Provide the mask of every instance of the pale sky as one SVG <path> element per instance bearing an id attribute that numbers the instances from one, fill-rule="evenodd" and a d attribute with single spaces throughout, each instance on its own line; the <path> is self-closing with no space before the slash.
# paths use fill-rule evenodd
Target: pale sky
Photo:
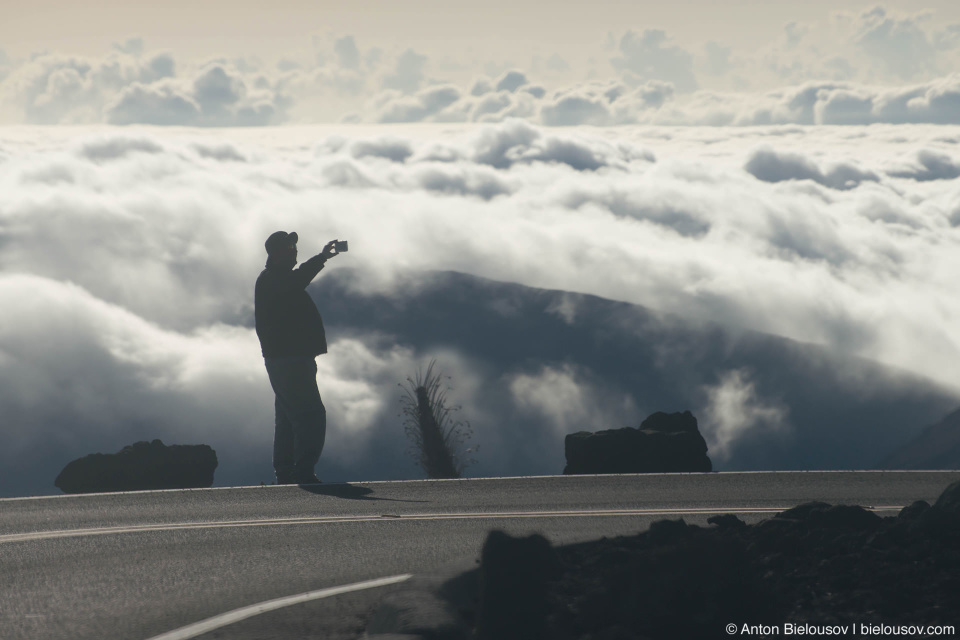
<path id="1" fill-rule="evenodd" d="M 0 124 L 138 124 L 217 126 L 354 122 L 483 122 L 515 117 L 550 125 L 658 123 L 681 124 L 955 122 L 948 106 L 960 76 L 960 3 L 946 0 L 865 2 L 816 0 L 804 2 L 683 0 L 645 3 L 604 0 L 586 3 L 494 0 L 481 4 L 430 0 L 403 3 L 366 0 L 344 3 L 279 0 L 269 3 L 214 1 L 129 2 L 38 0 L 6 10 L 0 29 Z M 804 107 L 821 89 L 836 94 L 828 105 Z M 779 103 L 787 93 L 798 98 L 758 116 L 753 105 Z"/>
<path id="2" fill-rule="evenodd" d="M 512 0 L 489 0 L 485 2 L 357 0 L 336 3 L 329 0 L 278 0 L 271 2 L 224 0 L 129 0 L 3 0 L 8 7 L 0 24 L 0 48 L 12 56 L 25 56 L 42 49 L 89 55 L 100 52 L 112 42 L 142 36 L 153 47 L 174 49 L 185 55 L 277 54 L 307 44 L 314 33 L 352 35 L 359 40 L 379 45 L 394 44 L 433 54 L 460 50 L 465 43 L 484 49 L 489 55 L 502 50 L 509 55 L 532 49 L 571 55 L 596 45 L 610 31 L 618 34 L 627 29 L 662 28 L 683 45 L 696 45 L 712 40 L 745 48 L 769 42 L 789 22 L 817 23 L 838 11 L 858 13 L 877 5 L 908 15 L 932 10 L 935 23 L 960 22 L 960 3 L 950 0 L 864 2 L 845 0 L 673 0 L 669 2 L 633 2 L 622 0 L 597 0 L 589 2 Z"/>

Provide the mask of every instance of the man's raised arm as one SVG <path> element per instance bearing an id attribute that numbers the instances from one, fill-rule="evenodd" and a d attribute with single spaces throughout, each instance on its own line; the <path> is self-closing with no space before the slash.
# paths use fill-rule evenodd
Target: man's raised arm
<path id="1" fill-rule="evenodd" d="M 335 246 L 338 240 L 332 240 L 326 244 L 321 252 L 304 262 L 298 267 L 293 272 L 299 286 L 305 288 L 318 274 L 323 268 L 327 260 L 336 255 Z"/>

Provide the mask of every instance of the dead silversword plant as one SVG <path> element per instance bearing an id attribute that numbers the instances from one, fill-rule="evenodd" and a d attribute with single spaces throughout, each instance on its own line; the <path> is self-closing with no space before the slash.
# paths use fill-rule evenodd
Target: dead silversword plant
<path id="1" fill-rule="evenodd" d="M 452 415 L 462 407 L 447 407 L 446 394 L 449 387 L 443 388 L 441 374 L 434 372 L 436 361 L 432 360 L 424 373 L 418 370 L 415 380 L 407 377 L 407 384 L 399 384 L 405 390 L 401 400 L 401 415 L 404 419 L 405 432 L 412 442 L 411 452 L 417 459 L 429 478 L 459 478 L 466 466 L 476 461 L 468 457 L 476 448 L 462 448 L 473 432 L 468 422 L 454 419 Z"/>

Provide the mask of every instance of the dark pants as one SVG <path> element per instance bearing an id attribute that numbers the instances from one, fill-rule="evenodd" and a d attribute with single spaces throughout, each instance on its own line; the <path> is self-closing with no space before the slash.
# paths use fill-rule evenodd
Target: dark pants
<path id="1" fill-rule="evenodd" d="M 275 393 L 275 430 L 273 462 L 278 481 L 292 482 L 312 474 L 324 446 L 326 427 L 326 412 L 320 396 L 316 381 L 317 366 L 314 358 L 266 358 L 265 363 L 271 385 Z"/>

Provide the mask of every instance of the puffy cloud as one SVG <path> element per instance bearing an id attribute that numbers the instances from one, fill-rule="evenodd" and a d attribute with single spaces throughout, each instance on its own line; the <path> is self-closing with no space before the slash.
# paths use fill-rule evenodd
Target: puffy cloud
<path id="1" fill-rule="evenodd" d="M 834 189 L 853 189 L 865 180 L 878 181 L 879 177 L 875 172 L 862 169 L 854 164 L 846 162 L 836 163 L 825 172 L 811 160 L 803 154 L 791 152 L 778 152 L 770 147 L 764 147 L 752 153 L 744 169 L 759 179 L 768 182 L 778 182 L 786 180 L 810 180 Z"/>
<path id="2" fill-rule="evenodd" d="M 501 91 L 514 92 L 521 87 L 529 83 L 525 74 L 517 70 L 510 70 L 504 74 L 496 83 L 495 88 L 496 91 Z"/>
<path id="3" fill-rule="evenodd" d="M 893 177 L 911 178 L 918 181 L 943 180 L 951 180 L 960 177 L 960 163 L 948 154 L 927 149 L 920 149 L 915 154 L 913 158 L 906 162 L 898 160 L 892 167 L 885 171 Z"/>
<path id="4" fill-rule="evenodd" d="M 353 37 L 348 35 L 336 40 L 334 48 L 339 60 L 341 67 L 348 69 L 360 69 L 361 55 L 359 50 Z"/>
<path id="5" fill-rule="evenodd" d="M 372 120 L 380 122 L 499 122 L 513 118 L 520 118 L 552 126 L 566 126 L 587 124 L 601 126 L 639 122 L 655 118 L 655 113 L 674 96 L 674 87 L 655 80 L 633 88 L 618 82 L 584 84 L 550 93 L 542 87 L 529 84 L 524 76 L 522 83 L 518 77 L 504 84 L 511 77 L 508 73 L 499 80 L 496 89 L 490 81 L 482 79 L 475 81 L 468 95 L 449 85 L 434 86 L 410 96 L 387 92 L 372 103 Z"/>
<path id="6" fill-rule="evenodd" d="M 177 60 L 171 52 L 149 52 L 141 38 L 131 38 L 100 59 L 44 53 L 22 62 L 0 57 L 0 112 L 5 121 L 50 124 L 108 123 L 201 126 L 255 126 L 286 123 L 339 122 L 500 122 L 514 117 L 552 126 L 643 124 L 733 126 L 784 124 L 957 123 L 958 76 L 948 74 L 960 49 L 957 24 L 931 30 L 923 16 L 896 17 L 881 8 L 837 20 L 832 27 L 789 24 L 773 45 L 749 55 L 719 41 L 708 42 L 696 61 L 696 69 L 712 82 L 711 89 L 697 89 L 693 55 L 676 45 L 663 30 L 627 31 L 609 41 L 616 52 L 608 71 L 596 68 L 579 80 L 555 54 L 550 65 L 536 58 L 528 70 L 512 64 L 487 65 L 489 77 L 469 78 L 482 61 L 467 66 L 448 60 L 434 61 L 412 49 L 388 52 L 376 47 L 362 47 L 352 35 L 316 37 L 314 55 L 290 53 L 271 65 L 243 58 L 196 61 Z M 928 44 L 914 47 L 915 55 L 890 57 L 917 68 L 909 73 L 878 72 L 869 51 L 887 51 L 885 43 L 911 39 Z M 831 41 L 840 44 L 825 55 Z M 620 79 L 602 77 L 619 71 Z M 897 84 L 882 84 L 893 77 Z"/>
<path id="7" fill-rule="evenodd" d="M 576 125 L 604 125 L 610 122 L 610 116 L 609 104 L 601 97 L 587 93 L 586 95 L 579 94 L 565 95 L 558 98 L 551 104 L 544 105 L 541 109 L 541 117 L 544 123 L 553 126 Z"/>
<path id="8" fill-rule="evenodd" d="M 235 71 L 220 64 L 213 64 L 201 70 L 189 85 L 173 80 L 145 85 L 137 82 L 123 90 L 104 110 L 108 123 L 125 125 L 138 123 L 164 125 L 209 126 L 256 126 L 281 121 L 285 102 L 284 97 L 269 90 L 250 90 L 245 80 Z"/>
<path id="9" fill-rule="evenodd" d="M 681 91 L 691 91 L 699 87 L 693 72 L 693 57 L 689 52 L 675 45 L 671 46 L 666 45 L 669 39 L 665 31 L 658 29 L 647 29 L 640 33 L 629 30 L 621 37 L 618 48 L 620 55 L 611 59 L 612 65 L 624 74 L 626 79 L 642 82 L 653 80 L 670 82 Z"/>
<path id="10" fill-rule="evenodd" d="M 536 128 L 521 120 L 510 120 L 500 127 L 484 129 L 477 138 L 473 157 L 476 162 L 502 169 L 521 163 L 543 162 L 560 163 L 579 171 L 592 171 L 605 167 L 622 167 L 624 162 L 639 158 L 652 159 L 648 154 L 633 155 L 631 147 L 618 147 L 586 138 L 554 135 L 544 135 Z"/>
<path id="11" fill-rule="evenodd" d="M 2 396 L 5 409 L 4 467 L 14 472 L 5 478 L 4 493 L 24 482 L 16 477 L 26 474 L 33 483 L 37 469 L 47 473 L 46 483 L 30 490 L 49 490 L 52 477 L 69 458 L 98 450 L 114 451 L 146 431 L 168 441 L 195 442 L 198 433 L 225 453 L 234 450 L 231 441 L 265 438 L 248 430 L 270 418 L 261 403 L 269 401 L 269 395 L 263 393 L 254 336 L 247 329 L 212 325 L 189 336 L 165 331 L 122 308 L 99 300 L 78 286 L 34 276 L 5 273 L 0 278 L 0 297 L 17 310 L 5 315 L 0 334 L 0 375 L 4 380 Z M 40 461 L 33 458 L 39 449 L 46 452 Z"/>
<path id="12" fill-rule="evenodd" d="M 591 378 L 590 373 L 569 364 L 558 366 L 542 366 L 539 371 L 531 373 L 518 373 L 510 377 L 509 388 L 515 404 L 522 412 L 535 414 L 544 419 L 556 432 L 558 440 L 567 434 L 585 430 L 593 431 L 621 426 L 635 419 L 638 412 L 635 402 L 628 394 L 618 398 L 613 394 L 603 392 Z"/>
<path id="13" fill-rule="evenodd" d="M 704 389 L 708 399 L 705 411 L 700 420 L 711 458 L 716 461 L 728 460 L 735 446 L 751 439 L 756 431 L 767 432 L 763 435 L 787 437 L 790 431 L 789 409 L 778 400 L 761 398 L 749 370 L 737 369 L 726 372 L 715 385 L 708 386 Z"/>
<path id="14" fill-rule="evenodd" d="M 898 123 L 920 123 L 953 124 L 960 123 L 960 73 L 919 86 L 885 92 L 874 100 L 874 110 L 878 121 Z"/>
<path id="15" fill-rule="evenodd" d="M 704 50 L 706 61 L 706 66 L 707 72 L 713 75 L 723 75 L 729 72 L 733 67 L 730 59 L 732 48 L 728 46 L 724 46 L 714 41 L 710 41 L 704 46 Z"/>
<path id="16" fill-rule="evenodd" d="M 483 78 L 476 80 L 471 88 L 470 93 L 473 96 L 481 96 L 492 91 L 493 90 L 491 82 L 488 79 Z"/>
<path id="17" fill-rule="evenodd" d="M 160 438 L 169 443 L 203 443 L 212 445 L 219 455 L 218 482 L 222 484 L 272 481 L 269 457 L 272 437 L 272 398 L 252 328 L 215 324 L 184 334 L 161 328 L 117 306 L 102 302 L 78 286 L 30 276 L 5 274 L 0 277 L 0 299 L 11 304 L 18 298 L 30 299 L 0 324 L 0 376 L 5 382 L 2 397 L 8 430 L 4 440 L 4 493 L 48 491 L 57 472 L 69 459 L 95 451 L 113 451 L 138 439 Z M 330 420 L 327 453 L 346 467 L 361 457 L 374 433 L 371 428 L 396 412 L 391 399 L 398 380 L 416 366 L 412 354 L 399 347 L 380 347 L 353 339 L 332 341 L 329 355 L 317 364 Z M 394 462 L 390 473 L 398 477 L 410 477 L 408 466 Z M 42 461 L 33 457 L 43 450 Z"/>
<path id="18" fill-rule="evenodd" d="M 642 120 L 650 110 L 658 110 L 673 94 L 673 85 L 657 81 L 652 81 L 631 90 L 618 83 L 603 85 L 587 85 L 568 92 L 557 92 L 549 99 L 543 101 L 540 110 L 541 123 L 552 126 L 626 124 Z"/>
<path id="19" fill-rule="evenodd" d="M 679 125 L 748 126 L 775 124 L 826 124 L 849 125 L 880 123 L 902 124 L 907 123 L 960 124 L 960 111 L 956 107 L 960 94 L 960 75 L 955 74 L 917 85 L 898 87 L 858 85 L 850 83 L 816 82 L 753 95 L 707 91 L 698 91 L 681 100 L 672 101 L 638 119 L 642 122 Z"/>
<path id="20" fill-rule="evenodd" d="M 511 119 L 500 124 L 301 128 L 220 131 L 152 128 L 16 128 L 4 136 L 0 177 L 0 301 L 8 311 L 0 320 L 0 399 L 14 428 L 0 460 L 5 491 L 18 476 L 50 479 L 71 457 L 116 449 L 138 438 L 211 442 L 223 456 L 221 482 L 269 480 L 270 395 L 251 328 L 252 285 L 264 262 L 263 239 L 278 228 L 298 231 L 304 257 L 333 237 L 351 240 L 351 250 L 320 276 L 321 283 L 342 267 L 355 267 L 350 314 L 361 314 L 364 297 L 398 291 L 404 275 L 414 269 L 454 270 L 489 278 L 637 303 L 697 322 L 709 321 L 823 345 L 826 352 L 876 359 L 960 387 L 960 307 L 950 294 L 960 262 L 955 150 L 960 135 L 942 126 L 692 128 L 688 127 L 543 128 Z M 414 348 L 389 336 L 390 318 L 378 315 L 379 331 L 352 331 L 349 315 L 330 333 L 331 353 L 320 361 L 334 434 L 323 467 L 330 479 L 414 476 L 412 461 L 394 459 L 405 442 L 395 419 L 397 384 L 430 354 L 445 353 L 483 450 L 499 451 L 477 473 L 556 472 L 561 460 L 539 461 L 545 446 L 557 454 L 559 421 L 542 399 L 570 387 L 571 414 L 637 424 L 644 411 L 693 409 L 712 419 L 711 443 L 743 462 L 743 443 L 756 438 L 778 438 L 818 419 L 816 412 L 800 415 L 792 402 L 785 432 L 773 427 L 781 401 L 767 382 L 790 373 L 726 362 L 731 345 L 653 339 L 644 357 L 662 368 L 708 349 L 729 375 L 671 378 L 668 387 L 700 389 L 701 406 L 623 408 L 628 391 L 594 379 L 597 370 L 556 357 L 504 368 L 489 359 L 509 347 L 494 340 L 472 345 L 474 356 L 453 353 L 450 345 L 473 334 L 459 315 Z M 543 307 L 563 331 L 584 321 L 589 307 L 560 301 Z M 524 323 L 522 300 L 503 295 L 495 310 L 530 340 L 538 331 Z M 514 436 L 497 425 L 520 413 L 537 425 Z M 876 384 L 852 368 L 843 378 L 867 391 Z M 635 384 L 663 392 L 655 375 Z M 628 322 L 608 309 L 605 321 Z M 415 322 L 395 329 L 416 333 Z"/>
<path id="21" fill-rule="evenodd" d="M 431 166 L 427 165 L 417 170 L 416 179 L 421 187 L 433 192 L 464 196 L 472 195 L 477 196 L 485 200 L 489 200 L 498 196 L 510 194 L 514 191 L 514 187 L 495 172 L 478 168 L 451 167 L 444 164 Z"/>
<path id="22" fill-rule="evenodd" d="M 696 65 L 701 84 L 716 89 L 736 89 L 769 90 L 775 86 L 804 84 L 810 82 L 840 81 L 893 86 L 906 82 L 924 82 L 952 72 L 957 66 L 957 25 L 947 23 L 931 12 L 912 14 L 897 13 L 881 5 L 858 12 L 834 11 L 805 23 L 789 22 L 778 32 L 771 30 L 771 39 L 752 50 L 747 50 L 732 43 L 719 41 L 705 48 L 706 57 Z M 724 50 L 732 45 L 729 55 Z"/>
<path id="23" fill-rule="evenodd" d="M 409 142 L 396 138 L 381 138 L 376 140 L 365 140 L 354 143 L 351 148 L 351 153 L 355 158 L 372 157 L 380 157 L 388 159 L 394 162 L 403 162 L 413 154 L 413 150 Z"/>
<path id="24" fill-rule="evenodd" d="M 147 60 L 136 59 L 125 55 L 113 54 L 100 61 L 91 61 L 81 58 L 50 54 L 39 56 L 15 69 L 0 85 L 0 99 L 10 107 L 20 110 L 27 122 L 47 124 L 66 122 L 97 122 L 103 106 L 119 88 L 138 82 L 153 82 L 165 78 L 171 70 L 168 54 L 158 54 Z"/>
<path id="25" fill-rule="evenodd" d="M 409 96 L 394 92 L 384 93 L 373 102 L 372 119 L 377 122 L 498 122 L 511 118 L 534 118 L 536 111 L 536 102 L 545 96 L 545 89 L 537 86 L 518 86 L 514 89 L 494 90 L 489 82 L 481 80 L 474 82 L 469 96 L 453 85 L 434 85 Z"/>
<path id="26" fill-rule="evenodd" d="M 905 80 L 914 78 L 917 74 L 936 70 L 935 58 L 936 48 L 930 40 L 916 17 L 901 17 L 891 16 L 883 6 L 877 6 L 859 15 L 858 32 L 855 37 L 856 44 L 872 57 L 879 61 L 893 74 Z"/>
<path id="27" fill-rule="evenodd" d="M 138 123 L 162 125 L 196 125 L 200 123 L 202 110 L 194 98 L 174 84 L 168 83 L 157 84 L 152 86 L 134 84 L 126 89 L 106 108 L 107 122 L 122 125 Z"/>
<path id="28" fill-rule="evenodd" d="M 952 75 L 917 85 L 898 87 L 860 85 L 847 82 L 814 82 L 756 94 L 701 90 L 677 95 L 672 84 L 659 81 L 630 86 L 617 82 L 592 82 L 550 92 L 536 86 L 522 85 L 515 91 L 496 90 L 490 81 L 477 80 L 468 94 L 451 85 L 436 85 L 411 95 L 387 92 L 373 102 L 368 118 L 376 122 L 498 122 L 510 118 L 520 118 L 551 126 L 646 124 L 712 126 L 752 126 L 778 124 L 819 124 L 852 125 L 879 123 L 960 124 L 960 75 Z"/>
<path id="29" fill-rule="evenodd" d="M 375 121 L 386 123 L 407 122 L 417 122 L 429 119 L 456 102 L 461 96 L 460 90 L 452 85 L 429 88 L 412 96 L 404 96 L 397 94 L 385 94 L 381 99 L 381 105 Z"/>
<path id="30" fill-rule="evenodd" d="M 244 76 L 232 66 L 214 62 L 179 76 L 174 57 L 164 51 L 144 58 L 135 44 L 126 43 L 119 52 L 99 61 L 53 55 L 42 55 L 16 69 L 0 86 L 0 100 L 20 110 L 26 122 L 49 124 L 108 122 L 114 124 L 146 124 L 214 126 L 268 124 L 281 119 L 287 100 L 271 88 L 271 83 Z"/>
<path id="31" fill-rule="evenodd" d="M 427 62 L 427 57 L 417 53 L 409 48 L 397 59 L 394 71 L 383 78 L 382 84 L 385 89 L 394 89 L 406 94 L 413 93 L 419 89 L 425 78 L 424 70 Z"/>
<path id="32" fill-rule="evenodd" d="M 118 51 L 133 56 L 140 56 L 144 50 L 144 40 L 139 37 L 132 37 L 121 43 L 114 43 L 113 47 Z"/>

